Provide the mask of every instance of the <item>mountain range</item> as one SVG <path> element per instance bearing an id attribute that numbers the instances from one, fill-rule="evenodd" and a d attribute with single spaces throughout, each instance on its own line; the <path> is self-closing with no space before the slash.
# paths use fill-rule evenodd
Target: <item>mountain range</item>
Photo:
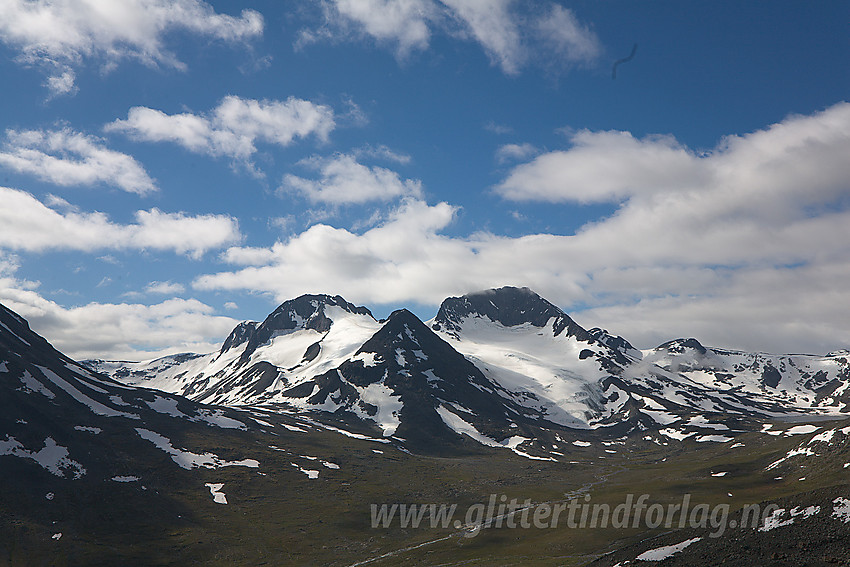
<path id="1" fill-rule="evenodd" d="M 693 338 L 677 339 L 648 350 L 637 350 L 628 340 L 599 328 L 583 329 L 561 309 L 527 288 L 506 287 L 444 299 L 435 318 L 425 323 L 404 308 L 395 312 L 378 322 L 367 308 L 355 306 L 338 296 L 306 295 L 283 303 L 262 322 L 245 321 L 234 328 L 217 352 L 207 354 L 185 353 L 139 363 L 86 361 L 87 366 L 124 384 L 156 389 L 217 406 L 262 408 L 311 417 L 362 434 L 388 438 L 412 450 L 423 450 L 437 440 L 443 447 L 458 442 L 458 436 L 486 445 L 524 449 L 545 459 L 555 438 L 571 441 L 589 436 L 615 438 L 635 430 L 656 429 L 669 438 L 711 438 L 719 432 L 756 428 L 762 419 L 793 415 L 845 415 L 850 409 L 850 353 L 843 351 L 820 356 L 750 353 L 705 347 Z"/>

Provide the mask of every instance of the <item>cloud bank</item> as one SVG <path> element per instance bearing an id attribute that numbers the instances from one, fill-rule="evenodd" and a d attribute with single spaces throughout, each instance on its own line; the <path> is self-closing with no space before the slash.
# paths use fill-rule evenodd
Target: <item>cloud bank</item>
<path id="1" fill-rule="evenodd" d="M 173 31 L 180 31 L 232 43 L 244 42 L 263 34 L 263 18 L 258 12 L 246 9 L 237 17 L 219 14 L 207 3 L 199 0 L 6 0 L 0 4 L 0 41 L 17 51 L 20 62 L 42 68 L 47 74 L 47 86 L 54 95 L 69 94 L 76 91 L 74 68 L 87 60 L 100 61 L 107 69 L 126 59 L 134 59 L 150 66 L 160 65 L 180 69 L 185 68 L 177 56 L 166 47 L 166 36 Z"/>

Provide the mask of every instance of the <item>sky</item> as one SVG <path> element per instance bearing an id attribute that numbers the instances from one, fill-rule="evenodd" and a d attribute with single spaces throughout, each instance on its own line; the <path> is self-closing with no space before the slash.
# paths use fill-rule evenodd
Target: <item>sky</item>
<path id="1" fill-rule="evenodd" d="M 678 337 L 695 337 L 709 346 L 780 353 L 822 353 L 850 347 L 850 4 L 785 2 L 477 0 L 277 0 L 4 0 L 0 10 L 0 302 L 28 319 L 32 327 L 71 357 L 140 360 L 176 352 L 214 351 L 239 320 L 261 320 L 280 303 L 305 293 L 336 293 L 382 317 L 402 306 L 429 320 L 445 297 L 506 285 L 527 286 L 559 306 L 585 327 L 603 327 L 644 349 Z"/>

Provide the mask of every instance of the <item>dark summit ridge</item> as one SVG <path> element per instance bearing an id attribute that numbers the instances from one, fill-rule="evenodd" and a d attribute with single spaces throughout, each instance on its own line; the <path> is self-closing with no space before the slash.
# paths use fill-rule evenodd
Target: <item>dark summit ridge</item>
<path id="1" fill-rule="evenodd" d="M 443 301 L 433 324 L 433 328 L 455 334 L 460 331 L 463 320 L 472 316 L 486 317 L 507 327 L 528 324 L 538 327 L 544 327 L 552 318 L 556 319 L 554 323 L 554 334 L 559 336 L 565 329 L 568 336 L 574 336 L 580 340 L 589 341 L 591 338 L 587 331 L 577 324 L 562 310 L 528 288 L 504 287 L 497 289 L 489 290 L 465 295 L 460 297 L 450 297 Z"/>

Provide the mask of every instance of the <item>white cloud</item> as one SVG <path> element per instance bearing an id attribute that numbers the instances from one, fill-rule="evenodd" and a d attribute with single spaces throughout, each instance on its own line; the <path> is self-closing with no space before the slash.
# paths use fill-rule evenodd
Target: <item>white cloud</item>
<path id="1" fill-rule="evenodd" d="M 140 164 L 131 156 L 106 148 L 101 139 L 64 128 L 59 130 L 7 130 L 5 143 L 0 151 L 0 166 L 22 173 L 32 174 L 41 179 L 61 186 L 103 184 L 110 185 L 131 193 L 145 194 L 156 190 L 155 183 Z"/>
<path id="2" fill-rule="evenodd" d="M 324 18 L 324 26 L 316 30 L 302 30 L 297 45 L 301 46 L 321 40 L 330 40 L 351 35 L 365 35 L 379 42 L 393 47 L 399 59 L 405 59 L 412 51 L 427 49 L 431 34 L 429 23 L 437 14 L 432 0 L 329 0 L 320 2 Z"/>
<path id="3" fill-rule="evenodd" d="M 517 74 L 525 56 L 521 41 L 517 18 L 510 12 L 515 0 L 441 0 L 442 4 L 450 8 L 454 17 L 458 18 L 487 53 L 494 64 L 499 66 L 506 74 L 513 75 Z"/>
<path id="4" fill-rule="evenodd" d="M 262 34 L 263 18 L 254 10 L 243 10 L 240 17 L 217 14 L 209 4 L 198 0 L 6 0 L 0 4 L 0 41 L 19 52 L 19 60 L 26 64 L 42 66 L 49 74 L 47 85 L 54 95 L 75 92 L 73 68 L 90 59 L 103 63 L 107 68 L 115 65 L 123 59 L 136 59 L 149 66 L 163 65 L 180 69 L 184 67 L 177 57 L 165 47 L 165 37 L 173 31 L 180 30 L 229 42 L 242 42 Z"/>
<path id="5" fill-rule="evenodd" d="M 538 37 L 549 51 L 570 63 L 585 63 L 595 60 L 601 53 L 600 43 L 596 35 L 586 26 L 580 23 L 572 11 L 562 6 L 555 4 L 551 4 L 548 14 L 541 16 L 537 21 Z"/>
<path id="6" fill-rule="evenodd" d="M 304 138 L 312 135 L 325 142 L 335 125 L 333 111 L 330 107 L 291 97 L 284 101 L 244 99 L 236 96 L 226 96 L 211 113 L 203 115 L 188 113 L 170 115 L 158 110 L 145 107 L 134 107 L 130 109 L 126 120 L 117 120 L 107 125 L 105 129 L 110 132 L 123 132 L 138 140 L 153 142 L 174 142 L 190 151 L 216 157 L 223 156 L 238 160 L 250 166 L 250 158 L 258 151 L 255 145 L 258 141 L 285 146 L 290 145 L 295 138 Z"/>
<path id="7" fill-rule="evenodd" d="M 604 326 L 645 348 L 679 335 L 696 336 L 708 344 L 749 349 L 824 352 L 850 344 L 843 306 L 850 304 L 846 283 L 850 278 L 850 138 L 850 104 L 842 103 L 810 116 L 796 116 L 752 134 L 727 138 L 713 151 L 702 156 L 668 138 L 636 139 L 627 133 L 579 132 L 570 151 L 546 153 L 563 167 L 540 167 L 542 155 L 509 174 L 511 197 L 551 201 L 620 202 L 619 210 L 571 235 L 537 234 L 513 238 L 486 233 L 450 236 L 450 225 L 457 209 L 445 203 L 431 206 L 416 200 L 407 201 L 380 224 L 361 233 L 319 224 L 267 248 L 230 248 L 222 258 L 235 269 L 197 278 L 193 285 L 204 290 L 245 290 L 269 293 L 282 300 L 308 292 L 342 293 L 349 301 L 371 304 L 436 304 L 446 296 L 502 285 L 527 285 L 564 307 L 582 305 L 576 319 L 588 326 Z"/>
<path id="8" fill-rule="evenodd" d="M 359 163 L 354 156 L 346 154 L 337 154 L 328 158 L 312 158 L 302 163 L 319 171 L 320 177 L 317 181 L 289 174 L 285 175 L 279 193 L 295 192 L 301 194 L 313 203 L 338 204 L 364 203 L 371 201 L 387 201 L 404 196 L 420 196 L 422 192 L 420 180 L 402 180 L 398 173 L 388 169 L 376 166 L 367 166 Z"/>
<path id="9" fill-rule="evenodd" d="M 128 303 L 93 303 L 71 308 L 65 308 L 41 296 L 33 283 L 19 280 L 0 269 L 0 303 L 13 310 L 28 320 L 32 329 L 46 338 L 60 351 L 77 360 L 100 358 L 115 360 L 143 360 L 181 352 L 211 352 L 219 348 L 219 343 L 239 321 L 228 317 L 216 315 L 213 308 L 195 299 L 171 299 L 152 305 Z M 4 263 L 0 256 L 0 268 Z"/>
<path id="10" fill-rule="evenodd" d="M 648 137 L 642 140 L 634 138 L 630 133 L 613 131 L 597 132 L 583 130 L 572 135 L 572 146 L 569 150 L 548 152 L 539 156 L 531 162 L 517 166 L 496 188 L 497 193 L 508 199 L 522 201 L 574 202 L 587 203 L 616 201 L 640 193 L 650 194 L 692 184 L 708 174 L 699 158 L 670 137 Z"/>
<path id="11" fill-rule="evenodd" d="M 353 151 L 353 155 L 358 158 L 365 157 L 380 159 L 387 161 L 391 161 L 400 164 L 405 165 L 409 164 L 412 160 L 411 156 L 394 151 L 385 145 L 374 146 L 368 145 Z"/>
<path id="12" fill-rule="evenodd" d="M 168 281 L 166 282 L 151 282 L 145 287 L 145 291 L 149 293 L 167 295 L 178 295 L 185 292 L 185 287 L 181 284 Z"/>
<path id="13" fill-rule="evenodd" d="M 427 50 L 433 33 L 441 32 L 457 38 L 471 39 L 481 46 L 493 64 L 509 75 L 516 75 L 529 60 L 547 62 L 552 59 L 572 64 L 593 62 L 600 53 L 599 41 L 594 33 L 569 10 L 549 1 L 518 2 L 509 0 L 320 0 L 324 22 L 318 29 L 302 30 L 296 45 L 300 47 L 313 42 L 346 40 L 365 37 L 393 48 L 398 59 L 405 60 L 412 52 Z"/>
<path id="14" fill-rule="evenodd" d="M 199 257 L 206 252 L 239 241 L 241 237 L 236 220 L 226 215 L 208 215 L 188 216 L 183 213 L 166 213 L 154 208 L 148 211 L 140 210 L 135 213 L 136 224 L 118 224 L 110 221 L 107 215 L 97 212 L 58 211 L 45 205 L 29 193 L 11 188 L 0 187 L 0 243 L 0 248 L 37 252 L 49 250 L 74 250 L 89 251 L 115 249 L 148 249 L 169 251 Z"/>
<path id="15" fill-rule="evenodd" d="M 499 163 L 505 163 L 511 161 L 517 161 L 525 159 L 537 153 L 537 149 L 532 145 L 528 143 L 521 144 L 506 144 L 499 147 L 496 152 L 496 158 Z"/>

